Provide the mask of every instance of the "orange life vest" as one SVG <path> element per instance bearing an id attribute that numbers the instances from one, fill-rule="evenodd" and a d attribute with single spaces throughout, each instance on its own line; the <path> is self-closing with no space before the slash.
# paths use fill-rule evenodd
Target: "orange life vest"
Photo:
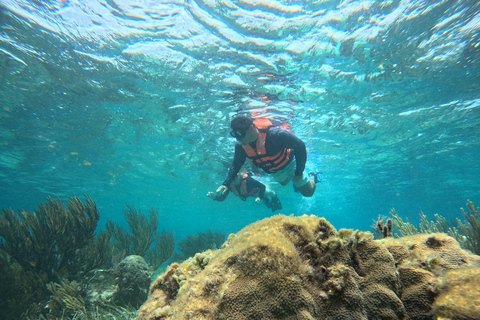
<path id="1" fill-rule="evenodd" d="M 292 158 L 291 153 L 291 149 L 287 148 L 282 149 L 276 154 L 272 156 L 267 156 L 265 147 L 266 143 L 266 134 L 269 128 L 273 126 L 270 120 L 266 118 L 259 118 L 254 120 L 254 123 L 258 129 L 259 135 L 256 143 L 256 147 L 254 150 L 250 145 L 242 146 L 246 153 L 249 160 L 253 162 L 257 167 L 261 168 L 268 173 L 274 173 L 280 170 L 286 166 L 290 162 Z"/>
<path id="2" fill-rule="evenodd" d="M 235 183 L 236 181 L 231 182 L 230 185 L 230 189 L 234 195 L 238 196 L 244 199 L 247 197 L 251 196 L 257 192 L 259 188 L 252 188 L 251 190 L 247 190 L 247 182 L 248 174 L 244 174 L 242 177 L 239 188 L 238 189 Z"/>

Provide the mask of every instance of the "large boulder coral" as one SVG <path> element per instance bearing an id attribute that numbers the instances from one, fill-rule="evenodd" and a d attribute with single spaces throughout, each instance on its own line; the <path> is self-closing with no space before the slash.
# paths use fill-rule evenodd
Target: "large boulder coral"
<path id="1" fill-rule="evenodd" d="M 147 263 L 143 257 L 136 255 L 131 255 L 124 258 L 116 267 L 109 269 L 97 269 L 92 271 L 87 277 L 86 300 L 88 305 L 92 305 L 97 307 L 101 307 L 106 305 L 131 306 L 138 307 L 146 300 L 149 286 L 153 272 L 151 268 Z"/>
<path id="2" fill-rule="evenodd" d="M 172 264 L 151 286 L 149 298 L 139 310 L 138 320 L 211 319 L 276 319 L 379 319 L 433 319 L 431 306 L 436 295 L 435 286 L 444 269 L 452 270 L 480 265 L 478 257 L 463 251 L 445 235 L 414 239 L 409 241 L 386 240 L 376 241 L 369 232 L 346 230 L 338 231 L 324 219 L 315 216 L 289 217 L 280 215 L 251 224 L 235 235 L 231 235 L 221 250 L 203 252 L 179 264 Z M 419 307 L 414 298 L 416 291 L 424 297 Z"/>
<path id="3" fill-rule="evenodd" d="M 480 319 L 480 291 L 471 288 L 480 288 L 478 285 L 480 277 L 478 273 L 480 264 L 480 257 L 463 250 L 459 246 L 457 241 L 448 235 L 439 233 L 440 234 L 421 234 L 395 239 L 391 238 L 379 241 L 387 247 L 394 257 L 400 276 L 402 287 L 401 299 L 407 310 L 410 319 L 434 319 L 433 315 L 444 317 L 461 317 Z M 476 309 L 476 317 L 471 316 L 474 312 L 475 307 Z M 463 290 L 463 296 L 457 290 Z"/>
<path id="4" fill-rule="evenodd" d="M 480 268 L 461 268 L 463 269 L 450 270 L 441 280 L 438 287 L 440 293 L 434 303 L 433 308 L 435 312 L 439 317 L 446 318 L 462 317 L 462 319 L 480 319 Z"/>

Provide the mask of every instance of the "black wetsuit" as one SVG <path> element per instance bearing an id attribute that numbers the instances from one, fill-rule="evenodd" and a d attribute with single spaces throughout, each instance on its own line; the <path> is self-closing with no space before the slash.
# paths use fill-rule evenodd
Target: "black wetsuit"
<path id="1" fill-rule="evenodd" d="M 276 154 L 284 148 L 290 148 L 296 160 L 296 166 L 295 175 L 302 175 L 305 169 L 305 165 L 307 158 L 306 148 L 304 142 L 296 136 L 290 132 L 276 127 L 270 127 L 267 131 L 265 139 L 265 148 L 268 156 L 272 156 Z M 228 186 L 235 179 L 238 172 L 245 162 L 247 155 L 241 144 L 235 144 L 235 152 L 233 161 L 223 185 Z M 249 145 L 256 150 L 256 141 Z"/>

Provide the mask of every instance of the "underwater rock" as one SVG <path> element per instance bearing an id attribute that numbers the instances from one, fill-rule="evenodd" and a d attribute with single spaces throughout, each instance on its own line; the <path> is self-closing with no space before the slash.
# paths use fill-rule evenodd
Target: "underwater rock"
<path id="1" fill-rule="evenodd" d="M 87 294 L 87 298 L 88 304 L 100 306 L 110 305 L 139 307 L 147 298 L 150 283 L 153 272 L 142 256 L 132 255 L 125 258 L 114 268 L 106 270 L 95 270 L 91 272 L 91 276 L 88 281 Z"/>
<path id="2" fill-rule="evenodd" d="M 144 302 L 148 295 L 150 285 L 153 271 L 143 257 L 136 255 L 129 255 L 117 265 L 115 272 L 119 291 L 115 298 L 115 305 L 139 307 Z"/>
<path id="3" fill-rule="evenodd" d="M 440 278 L 449 270 L 462 270 L 467 267 L 480 266 L 480 257 L 461 250 L 454 239 L 443 234 L 394 239 L 374 240 L 371 233 L 343 229 L 338 231 L 324 219 L 312 215 L 299 217 L 278 215 L 249 225 L 235 235 L 231 235 L 221 249 L 205 251 L 179 264 L 174 263 L 152 283 L 149 296 L 138 312 L 138 320 L 210 319 L 352 319 L 433 319 L 432 306 L 438 293 L 436 289 Z M 449 292 L 449 286 L 445 285 L 444 292 Z M 434 310 L 448 310 L 440 307 Z"/>

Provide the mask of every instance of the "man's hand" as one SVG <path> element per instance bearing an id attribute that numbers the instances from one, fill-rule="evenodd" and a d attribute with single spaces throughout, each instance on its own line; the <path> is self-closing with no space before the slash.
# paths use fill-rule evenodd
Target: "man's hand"
<path id="1" fill-rule="evenodd" d="M 212 192 L 208 192 L 207 194 L 207 198 L 208 197 L 212 199 L 216 198 L 215 197 L 215 194 Z"/>
<path id="2" fill-rule="evenodd" d="M 228 190 L 228 189 L 225 185 L 221 185 L 216 191 L 217 196 L 221 196 L 222 194 Z"/>
<path id="3" fill-rule="evenodd" d="M 260 204 L 261 200 L 258 196 L 255 200 L 255 202 L 257 205 Z"/>

